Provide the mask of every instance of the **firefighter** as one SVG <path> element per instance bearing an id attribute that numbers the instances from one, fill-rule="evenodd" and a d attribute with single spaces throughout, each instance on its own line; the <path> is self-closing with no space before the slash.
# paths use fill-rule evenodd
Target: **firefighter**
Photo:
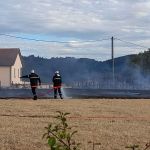
<path id="1" fill-rule="evenodd" d="M 39 76 L 36 74 L 34 70 L 31 70 L 31 73 L 28 75 L 26 75 L 19 78 L 29 78 L 30 80 L 31 89 L 33 94 L 33 100 L 37 100 L 37 98 L 36 89 L 38 85 L 41 85 L 41 81 Z"/>
<path id="2" fill-rule="evenodd" d="M 53 77 L 53 81 L 54 95 L 54 99 L 57 99 L 57 93 L 59 93 L 60 98 L 63 99 L 61 89 L 62 80 L 60 75 L 59 71 L 56 71 Z"/>

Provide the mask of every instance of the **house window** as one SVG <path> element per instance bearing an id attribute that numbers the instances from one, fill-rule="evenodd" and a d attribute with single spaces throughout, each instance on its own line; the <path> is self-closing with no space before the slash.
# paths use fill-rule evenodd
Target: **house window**
<path id="1" fill-rule="evenodd" d="M 16 71 L 14 67 L 14 78 L 16 78 Z"/>
<path id="2" fill-rule="evenodd" d="M 18 69 L 18 79 L 20 76 L 20 69 Z"/>
<path id="3" fill-rule="evenodd" d="M 20 68 L 20 76 L 22 76 L 22 68 Z"/>

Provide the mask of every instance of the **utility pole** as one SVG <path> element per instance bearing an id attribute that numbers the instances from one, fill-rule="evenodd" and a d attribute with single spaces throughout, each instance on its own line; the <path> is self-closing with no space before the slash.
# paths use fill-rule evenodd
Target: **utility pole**
<path id="1" fill-rule="evenodd" d="M 111 43 L 112 57 L 112 74 L 113 86 L 115 85 L 115 77 L 114 73 L 115 75 L 114 64 L 114 39 L 113 35 L 111 39 Z"/>

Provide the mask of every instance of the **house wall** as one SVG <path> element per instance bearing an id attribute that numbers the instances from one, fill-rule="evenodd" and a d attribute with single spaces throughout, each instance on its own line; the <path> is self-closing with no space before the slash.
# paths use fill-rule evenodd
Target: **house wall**
<path id="1" fill-rule="evenodd" d="M 21 60 L 19 54 L 18 54 L 16 58 L 16 60 L 14 64 L 11 68 L 11 83 L 16 84 L 21 84 L 22 82 L 20 79 L 21 74 L 22 76 L 22 65 Z"/>
<path id="2" fill-rule="evenodd" d="M 10 82 L 11 84 L 10 79 L 10 67 L 0 67 L 0 83 L 2 87 L 6 87 L 10 86 Z"/>

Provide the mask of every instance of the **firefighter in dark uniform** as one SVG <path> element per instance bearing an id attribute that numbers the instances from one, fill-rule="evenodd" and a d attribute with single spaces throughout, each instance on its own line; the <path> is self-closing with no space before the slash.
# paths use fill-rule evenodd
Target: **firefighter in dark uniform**
<path id="1" fill-rule="evenodd" d="M 41 85 L 41 81 L 39 76 L 33 71 L 35 70 L 31 70 L 31 73 L 28 75 L 26 75 L 19 78 L 29 78 L 30 80 L 31 89 L 33 94 L 33 99 L 36 100 L 37 100 L 37 98 L 36 89 L 38 85 Z"/>
<path id="2" fill-rule="evenodd" d="M 53 81 L 54 95 L 54 99 L 57 99 L 57 93 L 59 93 L 60 98 L 63 99 L 61 89 L 62 80 L 60 75 L 59 72 L 60 71 L 56 71 L 53 77 Z"/>

